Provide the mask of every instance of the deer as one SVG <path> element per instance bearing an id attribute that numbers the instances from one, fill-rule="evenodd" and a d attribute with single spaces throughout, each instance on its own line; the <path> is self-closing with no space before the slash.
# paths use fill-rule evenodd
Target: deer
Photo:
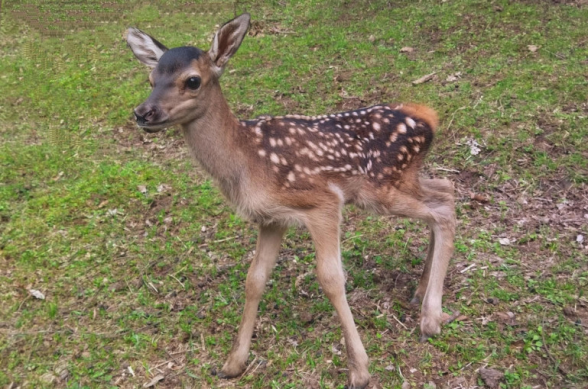
<path id="1" fill-rule="evenodd" d="M 365 388 L 369 382 L 368 359 L 346 297 L 344 271 L 341 258 L 340 239 L 343 207 L 348 203 L 377 214 L 413 218 L 424 221 L 430 228 L 429 247 L 422 274 L 411 303 L 421 304 L 420 332 L 423 339 L 439 334 L 447 315 L 442 312 L 443 285 L 453 248 L 456 223 L 453 184 L 448 179 L 426 178 L 419 173 L 440 121 L 434 109 L 418 104 L 382 104 L 334 114 L 314 116 L 293 115 L 277 116 L 262 116 L 249 120 L 239 120 L 232 112 L 222 93 L 219 80 L 229 60 L 238 50 L 249 28 L 250 14 L 244 13 L 223 24 L 215 34 L 208 52 L 189 45 L 170 49 L 139 29 L 131 27 L 125 31 L 126 42 L 137 59 L 151 69 L 149 79 L 152 89 L 148 98 L 133 110 L 137 126 L 150 133 L 157 132 L 171 126 L 179 125 L 192 155 L 212 178 L 240 216 L 258 225 L 258 234 L 254 257 L 248 270 L 245 283 L 245 302 L 241 322 L 231 350 L 218 376 L 226 379 L 241 376 L 246 368 L 258 307 L 266 284 L 277 261 L 282 239 L 288 227 L 300 224 L 308 229 L 316 250 L 316 275 L 322 290 L 333 305 L 339 319 L 345 341 L 349 371 L 348 388 Z"/>

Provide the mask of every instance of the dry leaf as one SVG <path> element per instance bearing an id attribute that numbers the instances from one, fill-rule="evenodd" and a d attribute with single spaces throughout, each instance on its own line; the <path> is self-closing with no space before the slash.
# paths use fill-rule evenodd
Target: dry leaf
<path id="1" fill-rule="evenodd" d="M 481 151 L 481 146 L 475 139 L 471 138 L 469 139 L 468 139 L 466 143 L 470 148 L 470 154 L 473 155 L 478 155 Z"/>
<path id="2" fill-rule="evenodd" d="M 507 238 L 499 238 L 498 240 L 501 245 L 507 246 L 511 244 L 512 243 L 511 239 Z"/>
<path id="3" fill-rule="evenodd" d="M 29 292 L 32 296 L 38 299 L 44 300 L 45 299 L 45 295 L 41 292 L 38 290 L 34 289 L 30 289 Z"/>
<path id="4" fill-rule="evenodd" d="M 368 39 L 372 44 L 375 40 L 376 39 L 374 35 L 370 35 Z"/>
<path id="5" fill-rule="evenodd" d="M 506 246 L 511 244 L 511 240 L 508 238 L 499 238 L 498 240 L 501 245 L 505 245 Z"/>
<path id="6" fill-rule="evenodd" d="M 160 184 L 162 185 L 157 186 L 157 192 L 159 193 L 166 192 L 172 189 L 173 188 L 169 185 L 165 184 Z"/>
<path id="7" fill-rule="evenodd" d="M 504 375 L 503 373 L 494 369 L 479 369 L 479 374 L 482 379 L 486 385 L 488 387 L 492 389 L 498 388 L 502 379 L 503 379 Z"/>
<path id="8" fill-rule="evenodd" d="M 150 381 L 149 382 L 144 384 L 143 387 L 146 388 L 152 387 L 160 381 L 161 381 L 165 378 L 164 376 L 160 374 L 155 377 Z"/>
<path id="9" fill-rule="evenodd" d="M 501 312 L 496 312 L 495 314 L 499 322 L 510 326 L 515 326 L 517 325 L 516 320 L 514 313 L 510 312 L 505 313 Z"/>
<path id="10" fill-rule="evenodd" d="M 460 78 L 461 78 L 462 73 L 461 72 L 457 72 L 455 73 L 450 75 L 446 78 L 446 82 L 452 82 L 456 81 Z"/>
<path id="11" fill-rule="evenodd" d="M 147 192 L 147 189 L 145 185 L 138 185 L 137 187 L 138 191 L 144 194 Z"/>
<path id="12" fill-rule="evenodd" d="M 411 47 L 403 47 L 400 49 L 400 53 L 410 53 L 414 51 L 415 50 Z"/>
<path id="13" fill-rule="evenodd" d="M 535 45 L 528 45 L 527 47 L 529 51 L 534 52 L 536 52 L 537 51 L 539 47 Z"/>
<path id="14" fill-rule="evenodd" d="M 489 201 L 489 199 L 485 196 L 480 194 L 476 194 L 472 192 L 470 192 L 470 198 L 473 200 L 483 203 L 488 203 Z"/>
<path id="15" fill-rule="evenodd" d="M 58 181 L 64 174 L 63 170 L 62 172 L 61 170 L 56 177 L 51 180 L 56 181 Z"/>

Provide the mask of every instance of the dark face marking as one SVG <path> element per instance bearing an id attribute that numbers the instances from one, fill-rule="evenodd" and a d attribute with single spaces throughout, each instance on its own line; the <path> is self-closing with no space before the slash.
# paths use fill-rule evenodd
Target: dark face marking
<path id="1" fill-rule="evenodd" d="M 161 74 L 170 75 L 178 71 L 189 67 L 193 60 L 198 60 L 204 53 L 203 51 L 195 47 L 184 46 L 184 47 L 173 48 L 165 52 L 159 60 L 156 69 L 157 72 Z"/>

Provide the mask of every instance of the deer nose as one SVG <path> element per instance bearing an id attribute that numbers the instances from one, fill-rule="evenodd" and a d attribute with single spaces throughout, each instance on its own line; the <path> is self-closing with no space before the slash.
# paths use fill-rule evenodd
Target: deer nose
<path id="1" fill-rule="evenodd" d="M 156 113 L 156 109 L 155 107 L 151 107 L 146 109 L 141 109 L 142 107 L 137 108 L 139 109 L 134 110 L 134 113 L 137 123 L 141 124 L 145 124 L 152 120 L 154 117 Z M 146 111 L 145 113 L 141 114 L 141 111 Z"/>

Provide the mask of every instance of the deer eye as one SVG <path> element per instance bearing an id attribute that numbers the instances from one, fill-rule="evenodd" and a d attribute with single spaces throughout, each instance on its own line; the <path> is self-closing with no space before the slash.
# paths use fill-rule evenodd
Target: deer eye
<path id="1" fill-rule="evenodd" d="M 199 88 L 201 83 L 201 78 L 199 77 L 191 77 L 186 80 L 185 86 L 189 89 L 195 90 Z"/>

